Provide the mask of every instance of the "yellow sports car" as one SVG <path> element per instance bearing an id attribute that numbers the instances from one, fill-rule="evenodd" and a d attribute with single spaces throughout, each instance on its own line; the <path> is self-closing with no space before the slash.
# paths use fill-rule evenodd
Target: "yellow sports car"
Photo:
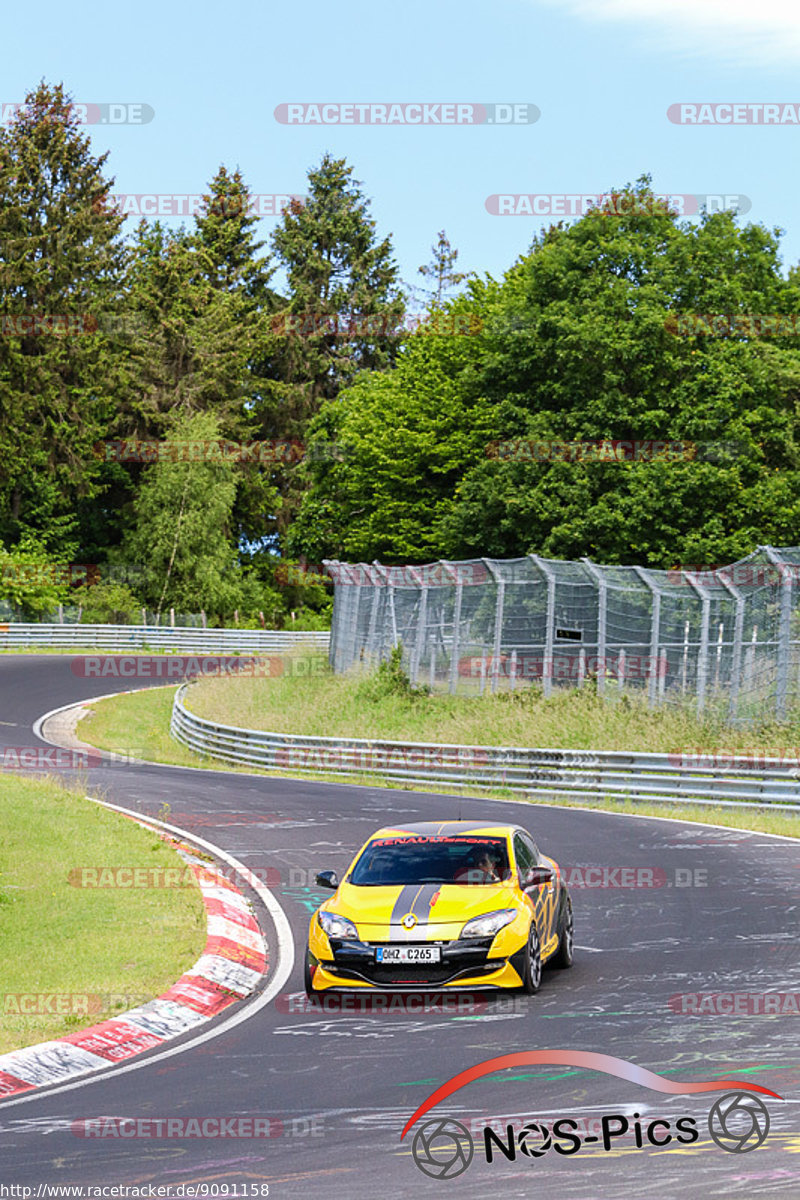
<path id="1" fill-rule="evenodd" d="M 334 871 L 318 873 L 316 883 L 335 892 L 311 917 L 304 982 L 308 995 L 331 989 L 411 990 L 417 988 L 522 988 L 530 994 L 539 990 L 543 963 L 569 968 L 573 960 L 573 907 L 556 861 L 541 854 L 528 833 L 519 826 L 465 821 L 445 821 L 393 826 L 378 830 L 357 854 L 340 884 Z"/>

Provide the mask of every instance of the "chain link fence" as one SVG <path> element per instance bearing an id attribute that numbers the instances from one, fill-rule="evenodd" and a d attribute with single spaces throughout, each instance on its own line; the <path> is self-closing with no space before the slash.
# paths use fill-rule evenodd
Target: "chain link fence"
<path id="1" fill-rule="evenodd" d="M 404 665 L 413 683 L 452 693 L 484 694 L 538 683 L 549 697 L 555 688 L 592 686 L 611 699 L 629 690 L 644 695 L 652 708 L 667 703 L 693 703 L 698 713 L 713 706 L 733 722 L 787 716 L 800 694 L 800 547 L 762 547 L 738 563 L 710 570 L 683 568 L 669 571 L 577 561 L 548 560 L 535 555 L 509 560 L 478 559 L 413 566 L 324 562 L 336 585 L 330 654 L 333 670 L 371 669 L 401 644 Z"/>

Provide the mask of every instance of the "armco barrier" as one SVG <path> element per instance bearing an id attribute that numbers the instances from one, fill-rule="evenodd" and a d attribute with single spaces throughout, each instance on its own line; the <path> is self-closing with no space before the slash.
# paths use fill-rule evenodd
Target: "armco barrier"
<path id="1" fill-rule="evenodd" d="M 157 651 L 185 651 L 191 653 L 219 653 L 250 652 L 280 653 L 302 647 L 328 652 L 329 632 L 224 629 L 162 626 L 129 626 L 119 625 L 10 623 L 0 626 L 0 650 L 19 647 L 90 647 L 114 651 L 148 650 Z"/>
<path id="2" fill-rule="evenodd" d="M 243 729 L 213 723 L 190 712 L 185 703 L 188 685 L 182 686 L 175 695 L 170 732 L 180 742 L 194 751 L 231 763 L 265 768 L 331 772 L 344 775 L 371 775 L 408 782 L 465 787 L 500 787 L 529 792 L 543 792 L 575 799 L 597 797 L 721 805 L 734 804 L 800 811 L 800 772 L 777 765 L 779 760 L 761 760 L 757 768 L 745 756 L 716 767 L 695 767 L 674 763 L 675 756 L 661 753 L 547 749 L 384 742 L 355 739 L 317 738 Z"/>

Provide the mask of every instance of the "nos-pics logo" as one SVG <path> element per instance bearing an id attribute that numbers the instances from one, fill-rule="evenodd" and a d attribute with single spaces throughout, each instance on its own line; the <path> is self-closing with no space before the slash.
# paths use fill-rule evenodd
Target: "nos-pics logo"
<path id="1" fill-rule="evenodd" d="M 756 1084 L 728 1079 L 681 1084 L 622 1059 L 592 1051 L 547 1050 L 515 1053 L 487 1060 L 453 1077 L 439 1088 L 417 1109 L 402 1130 L 401 1141 L 419 1119 L 438 1103 L 475 1079 L 511 1067 L 538 1065 L 566 1065 L 596 1070 L 668 1095 L 694 1095 L 710 1092 L 726 1092 L 713 1104 L 708 1115 L 708 1133 L 719 1148 L 732 1153 L 744 1153 L 758 1148 L 766 1139 L 770 1126 L 768 1109 L 758 1094 L 783 1099 L 775 1092 Z M 535 1161 L 551 1151 L 563 1156 L 575 1155 L 591 1143 L 601 1144 L 604 1152 L 610 1151 L 616 1139 L 632 1134 L 636 1148 L 662 1147 L 672 1142 L 687 1145 L 699 1140 L 696 1118 L 686 1116 L 645 1120 L 634 1112 L 632 1122 L 622 1113 L 608 1113 L 601 1118 L 598 1134 L 582 1130 L 579 1122 L 567 1116 L 549 1124 L 531 1121 L 517 1129 L 510 1123 L 502 1134 L 486 1124 L 479 1147 L 487 1163 L 522 1160 Z M 468 1170 L 477 1150 L 472 1134 L 463 1124 L 450 1118 L 437 1116 L 428 1119 L 416 1129 L 411 1146 L 414 1163 L 427 1176 L 443 1180 L 454 1179 Z"/>

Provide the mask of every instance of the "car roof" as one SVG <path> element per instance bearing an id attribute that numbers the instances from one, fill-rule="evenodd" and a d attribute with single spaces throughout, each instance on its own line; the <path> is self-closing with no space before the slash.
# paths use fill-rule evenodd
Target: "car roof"
<path id="1" fill-rule="evenodd" d="M 518 826 L 485 821 L 478 822 L 474 821 L 446 820 L 397 824 L 381 828 L 372 835 L 373 838 L 381 838 L 401 836 L 405 834 L 429 837 L 438 836 L 452 837 L 461 834 L 469 834 L 480 833 L 495 836 L 506 836 L 522 828 Z"/>

